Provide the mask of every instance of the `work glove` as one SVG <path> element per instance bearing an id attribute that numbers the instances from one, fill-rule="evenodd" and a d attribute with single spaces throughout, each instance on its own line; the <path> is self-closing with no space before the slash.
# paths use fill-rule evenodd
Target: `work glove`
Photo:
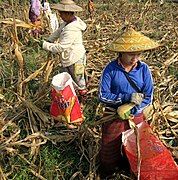
<path id="1" fill-rule="evenodd" d="M 117 109 L 117 113 L 120 119 L 123 120 L 128 120 L 131 116 L 131 109 L 136 105 L 134 103 L 130 103 L 128 104 L 124 104 L 118 107 Z"/>
<path id="2" fill-rule="evenodd" d="M 39 46 L 42 47 L 43 45 L 44 40 L 42 39 L 37 39 L 32 37 L 31 39 L 33 42 L 34 43 Z"/>
<path id="3" fill-rule="evenodd" d="M 43 47 L 44 40 L 39 40 L 39 42 L 38 43 L 41 48 Z"/>
<path id="4" fill-rule="evenodd" d="M 136 105 L 140 105 L 142 102 L 144 98 L 144 94 L 140 93 L 133 93 L 131 96 L 131 102 L 135 104 Z"/>

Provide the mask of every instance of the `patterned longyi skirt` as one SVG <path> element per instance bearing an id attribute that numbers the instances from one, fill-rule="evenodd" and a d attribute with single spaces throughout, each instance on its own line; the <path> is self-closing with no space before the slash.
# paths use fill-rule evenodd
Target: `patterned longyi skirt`
<path id="1" fill-rule="evenodd" d="M 112 174 L 112 173 L 117 167 L 126 168 L 124 167 L 129 166 L 129 164 L 122 150 L 122 132 L 126 131 L 126 130 L 130 129 L 128 121 L 123 121 L 119 119 L 115 119 L 117 120 L 112 120 L 114 121 L 104 123 L 102 127 L 102 131 L 101 148 L 99 156 L 100 158 L 100 163 L 102 167 L 102 171 L 103 171 L 108 174 Z M 145 120 L 144 115 L 141 113 L 134 117 L 133 121 L 137 124 Z M 102 115 L 105 116 L 105 115 L 106 114 Z"/>

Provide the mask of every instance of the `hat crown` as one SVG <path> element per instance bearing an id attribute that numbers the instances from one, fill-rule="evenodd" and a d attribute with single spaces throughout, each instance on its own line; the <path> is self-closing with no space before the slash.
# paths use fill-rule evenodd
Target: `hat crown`
<path id="1" fill-rule="evenodd" d="M 61 3 L 60 4 L 66 5 L 70 5 L 77 4 L 72 0 L 63 0 L 59 2 Z"/>
<path id="2" fill-rule="evenodd" d="M 76 3 L 72 0 L 63 0 L 61 1 L 60 2 L 60 3 L 53 5 L 52 8 L 60 11 L 75 12 L 77 12 L 78 10 L 78 12 L 83 10 L 80 6 L 76 5 Z"/>
<path id="3" fill-rule="evenodd" d="M 127 37 L 131 36 L 129 37 L 140 36 L 141 34 L 141 33 L 136 31 L 132 28 L 129 28 L 129 29 L 121 35 L 124 37 L 126 37 L 129 36 Z"/>

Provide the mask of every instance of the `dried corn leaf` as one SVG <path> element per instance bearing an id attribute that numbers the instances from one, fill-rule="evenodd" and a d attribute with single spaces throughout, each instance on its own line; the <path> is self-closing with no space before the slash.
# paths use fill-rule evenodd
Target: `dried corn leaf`
<path id="1" fill-rule="evenodd" d="M 3 172 L 1 165 L 0 166 L 0 176 L 2 180 L 6 180 L 6 177 Z"/>
<path id="2" fill-rule="evenodd" d="M 64 142 L 72 140 L 75 136 L 76 135 L 70 134 L 66 134 L 68 135 L 51 135 L 47 136 L 49 140 L 55 144 L 57 143 Z"/>
<path id="3" fill-rule="evenodd" d="M 15 149 L 10 147 L 5 147 L 5 151 L 6 149 L 7 153 L 12 154 L 17 154 L 19 152 Z"/>
<path id="4" fill-rule="evenodd" d="M 164 63 L 165 66 L 168 66 L 173 63 L 177 61 L 178 61 L 178 57 L 177 59 L 178 55 L 178 53 L 174 53 L 176 54 L 172 55 L 172 57 L 166 60 Z"/>
<path id="5" fill-rule="evenodd" d="M 170 117 L 167 115 L 165 115 L 168 121 L 170 121 L 174 123 L 178 123 L 178 119 L 176 118 Z M 173 126 L 172 125 L 172 127 L 173 127 Z"/>
<path id="6" fill-rule="evenodd" d="M 5 99 L 4 95 L 0 94 L 0 100 L 5 100 Z"/>
<path id="7" fill-rule="evenodd" d="M 19 64 L 20 69 L 23 69 L 24 64 L 24 60 L 21 52 L 17 43 L 15 43 L 15 54 L 17 58 L 18 66 Z"/>
<path id="8" fill-rule="evenodd" d="M 23 99 L 23 103 L 27 108 L 31 109 L 31 110 L 35 115 L 39 117 L 41 121 L 45 124 L 47 124 L 51 121 L 49 121 L 50 117 L 40 109 L 34 104 L 31 102 Z"/>
<path id="9" fill-rule="evenodd" d="M 37 132 L 38 132 L 37 124 L 34 116 L 32 110 L 27 108 L 27 109 L 29 120 L 30 125 L 32 133 Z M 39 146 L 32 146 L 31 149 L 30 154 L 32 157 L 36 157 L 39 151 Z M 41 139 L 33 139 L 32 142 L 32 144 L 37 144 L 41 142 Z"/>
<path id="10" fill-rule="evenodd" d="M 29 29 L 33 29 L 35 26 L 36 28 L 36 26 L 30 23 L 27 23 L 18 19 L 15 19 L 15 22 L 17 27 L 21 27 Z M 7 18 L 3 20 L 0 20 L 0 24 L 1 23 L 9 25 L 13 25 L 14 23 L 13 18 Z"/>
<path id="11" fill-rule="evenodd" d="M 2 128 L 0 130 L 0 134 L 4 133 L 2 132 L 4 131 L 10 126 L 17 127 L 17 125 L 16 124 L 11 121 L 13 120 L 8 121 L 8 123 L 2 123 L 2 120 L 0 121 L 2 124 Z"/>
<path id="12" fill-rule="evenodd" d="M 49 61 L 48 63 L 45 71 L 44 82 L 47 83 L 49 79 L 49 77 L 53 69 L 53 68 L 55 61 Z"/>
<path id="13" fill-rule="evenodd" d="M 17 145 L 18 146 L 22 145 L 28 147 L 37 147 L 46 143 L 47 142 L 47 138 L 41 133 L 39 132 L 35 133 L 34 133 L 30 135 L 29 135 L 24 139 L 14 142 L 9 143 L 8 146 L 13 146 Z M 41 138 L 44 140 L 42 142 L 34 143 L 33 142 L 34 139 L 38 139 Z"/>
<path id="14" fill-rule="evenodd" d="M 39 179 L 44 180 L 48 180 L 45 178 L 35 171 L 31 169 L 29 169 L 32 173 L 34 175 Z"/>
<path id="15" fill-rule="evenodd" d="M 43 68 L 46 66 L 46 63 L 44 63 L 41 68 L 40 68 L 26 78 L 22 83 L 22 84 L 25 83 L 26 83 L 37 77 L 40 73 L 42 73 Z"/>
<path id="16" fill-rule="evenodd" d="M 17 140 L 15 138 L 20 135 L 20 130 L 18 130 L 15 134 L 11 136 L 8 140 L 3 143 L 3 145 L 7 145 L 8 144 L 12 141 L 14 141 L 14 139 Z"/>
<path id="17" fill-rule="evenodd" d="M 41 139 L 34 139 L 33 138 L 32 143 L 30 154 L 32 156 L 37 156 L 39 152 L 39 146 L 36 146 L 36 144 L 40 144 L 41 143 Z"/>
<path id="18" fill-rule="evenodd" d="M 88 94 L 91 94 L 98 91 L 98 88 L 94 88 L 90 90 L 86 93 Z"/>
<path id="19" fill-rule="evenodd" d="M 178 111 L 173 111 L 169 113 L 168 116 L 170 116 L 178 119 Z"/>

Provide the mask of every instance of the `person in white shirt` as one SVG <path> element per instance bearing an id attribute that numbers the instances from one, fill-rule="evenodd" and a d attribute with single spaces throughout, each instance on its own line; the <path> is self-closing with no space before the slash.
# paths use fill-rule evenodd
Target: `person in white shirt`
<path id="1" fill-rule="evenodd" d="M 61 63 L 63 67 L 63 71 L 65 71 L 69 73 L 73 79 L 74 81 L 78 86 L 78 91 L 81 96 L 85 96 L 87 94 L 86 85 L 85 73 L 86 59 L 86 52 L 85 48 L 83 44 L 83 33 L 86 29 L 86 24 L 78 17 L 74 15 L 74 12 L 78 12 L 83 10 L 80 6 L 76 5 L 74 1 L 70 0 L 63 0 L 59 3 L 54 5 L 52 8 L 58 10 L 61 18 L 63 21 L 58 29 L 52 34 L 50 36 L 46 41 L 43 41 L 42 46 L 43 49 L 50 51 L 54 53 L 59 53 L 60 55 Z M 57 42 L 55 41 L 58 40 Z"/>

